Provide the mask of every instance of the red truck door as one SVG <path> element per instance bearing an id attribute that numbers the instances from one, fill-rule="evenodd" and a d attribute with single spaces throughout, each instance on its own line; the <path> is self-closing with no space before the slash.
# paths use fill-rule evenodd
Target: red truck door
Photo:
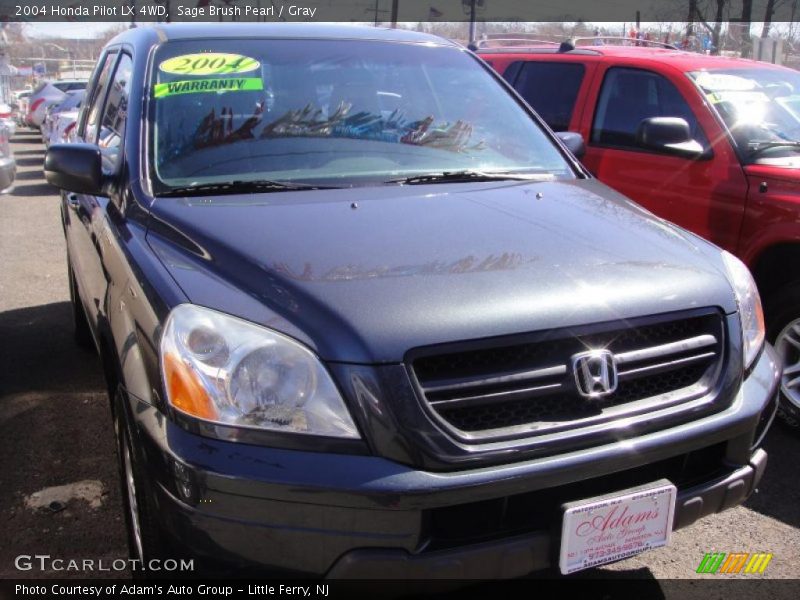
<path id="1" fill-rule="evenodd" d="M 732 252 L 736 251 L 747 197 L 747 182 L 742 168 L 725 134 L 706 106 L 701 95 L 683 73 L 671 69 L 660 72 L 632 65 L 604 65 L 600 67 L 589 92 L 585 97 L 586 106 L 582 113 L 580 130 L 587 142 L 583 161 L 587 168 L 603 182 L 649 209 L 656 214 L 690 230 Z M 688 122 L 694 139 L 710 150 L 706 159 L 691 159 L 642 148 L 636 144 L 635 132 L 643 119 L 660 116 L 684 118 Z"/>
<path id="2" fill-rule="evenodd" d="M 582 99 L 588 95 L 596 68 L 596 62 L 577 59 L 573 56 L 562 54 L 545 54 L 532 59 L 525 57 L 502 57 L 494 59 L 492 64 L 554 131 L 576 130 L 581 120 L 581 111 L 585 103 Z M 487 61 L 493 58 L 484 56 Z"/>

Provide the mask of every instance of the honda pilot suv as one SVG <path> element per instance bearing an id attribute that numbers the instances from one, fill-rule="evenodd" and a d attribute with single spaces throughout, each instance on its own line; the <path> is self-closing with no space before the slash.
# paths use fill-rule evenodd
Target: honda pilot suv
<path id="1" fill-rule="evenodd" d="M 330 26 L 237 24 L 223 27 L 170 25 L 126 31 L 108 43 L 93 74 L 77 129 L 80 143 L 51 146 L 44 161 L 48 181 L 64 190 L 62 208 L 77 339 L 98 348 L 110 394 L 132 554 L 142 560 L 186 551 L 238 567 L 261 567 L 327 577 L 510 577 L 556 566 L 566 574 L 668 544 L 671 531 L 744 501 L 761 479 L 767 456 L 759 446 L 774 415 L 779 368 L 765 335 L 759 295 L 746 268 L 734 256 L 656 217 L 592 178 L 574 158 L 575 136 L 556 137 L 501 78 L 469 51 L 439 38 L 405 31 Z"/>

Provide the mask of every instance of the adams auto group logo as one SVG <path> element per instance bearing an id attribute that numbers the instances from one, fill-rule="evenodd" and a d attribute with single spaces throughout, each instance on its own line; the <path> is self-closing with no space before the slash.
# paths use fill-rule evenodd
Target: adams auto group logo
<path id="1" fill-rule="evenodd" d="M 740 573 L 751 574 L 763 574 L 773 557 L 772 553 L 731 553 L 717 552 L 715 553 L 706 553 L 700 563 L 696 571 L 697 573 L 716 574 L 736 574 Z"/>

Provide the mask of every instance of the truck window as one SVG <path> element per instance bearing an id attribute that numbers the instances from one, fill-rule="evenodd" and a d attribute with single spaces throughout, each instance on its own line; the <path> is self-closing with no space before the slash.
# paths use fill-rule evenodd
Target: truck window
<path id="1" fill-rule="evenodd" d="M 515 85 L 516 89 L 554 131 L 567 131 L 578 94 L 585 72 L 584 65 L 576 63 L 528 61 L 523 65 Z"/>
<path id="2" fill-rule="evenodd" d="M 117 170 L 125 127 L 133 66 L 132 60 L 127 54 L 123 54 L 120 59 L 108 90 L 108 94 L 103 113 L 98 139 L 98 144 L 101 150 L 103 171 L 107 174 L 113 174 Z"/>
<path id="3" fill-rule="evenodd" d="M 704 146 L 708 146 L 707 139 L 700 128 L 692 111 L 676 87 L 661 75 L 648 71 L 629 68 L 611 68 L 606 73 L 597 105 L 591 136 L 591 143 L 598 145 L 640 149 L 636 143 L 636 132 L 642 120 L 654 117 L 677 117 L 685 119 L 689 125 L 693 138 Z"/>
<path id="4" fill-rule="evenodd" d="M 88 114 L 85 127 L 84 136 L 85 141 L 92 143 L 97 142 L 98 121 L 105 96 L 105 92 L 110 75 L 117 58 L 117 52 L 112 52 L 105 57 L 102 69 L 94 87 L 90 101 L 87 108 Z"/>

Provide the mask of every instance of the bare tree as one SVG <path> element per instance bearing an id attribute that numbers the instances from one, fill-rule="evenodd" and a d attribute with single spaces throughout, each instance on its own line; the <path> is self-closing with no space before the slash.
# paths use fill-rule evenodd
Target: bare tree
<path id="1" fill-rule="evenodd" d="M 791 0 L 792 2 L 790 12 L 789 27 L 788 34 L 788 38 L 793 41 L 795 36 L 795 21 L 796 13 L 798 5 L 798 0 Z"/>
<path id="2" fill-rule="evenodd" d="M 698 9 L 697 0 L 689 0 L 689 9 L 687 19 L 687 24 L 686 33 L 687 37 L 694 35 L 694 23 L 695 19 L 698 15 Z"/>
<path id="3" fill-rule="evenodd" d="M 762 39 L 768 37 L 772 22 L 776 9 L 785 4 L 786 4 L 787 0 L 768 0 L 766 6 L 761 35 Z M 794 14 L 794 4 L 791 12 Z"/>
<path id="4" fill-rule="evenodd" d="M 744 59 L 750 57 L 752 53 L 752 42 L 750 32 L 750 26 L 752 19 L 752 0 L 742 0 L 742 11 L 741 15 L 742 35 L 742 40 L 741 55 Z"/>
<path id="5" fill-rule="evenodd" d="M 711 36 L 714 53 L 719 52 L 721 31 L 724 18 L 724 11 L 726 4 L 729 0 L 710 0 L 701 6 L 698 0 L 690 0 L 690 9 L 689 16 L 690 22 L 689 26 L 690 28 L 696 20 Z M 709 21 L 706 16 L 713 3 L 714 9 L 714 13 L 713 26 Z M 693 29 L 687 28 L 687 35 L 692 35 Z"/>
<path id="6" fill-rule="evenodd" d="M 117 35 L 124 32 L 128 30 L 128 25 L 120 23 L 120 24 L 111 25 L 106 29 L 101 32 L 97 38 L 99 47 L 98 50 L 102 48 L 105 44 Z"/>

